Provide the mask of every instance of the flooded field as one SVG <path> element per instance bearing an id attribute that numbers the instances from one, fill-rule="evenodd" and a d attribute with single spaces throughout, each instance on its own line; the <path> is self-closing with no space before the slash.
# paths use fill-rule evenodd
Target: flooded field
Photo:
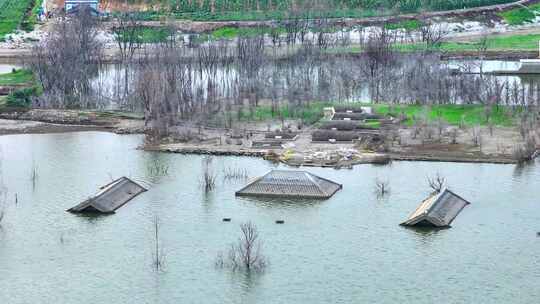
<path id="1" fill-rule="evenodd" d="M 264 63 L 255 76 L 247 75 L 235 66 L 217 66 L 213 69 L 187 69 L 189 76 L 191 89 L 190 94 L 200 102 L 210 103 L 217 95 L 222 104 L 228 103 L 241 104 L 247 101 L 254 89 L 250 85 L 257 88 L 257 103 L 286 102 L 293 103 L 313 101 L 353 102 L 430 103 L 440 103 L 439 96 L 446 96 L 444 103 L 467 103 L 478 102 L 478 96 L 471 97 L 462 92 L 471 91 L 489 95 L 489 90 L 497 90 L 487 86 L 471 86 L 480 72 L 487 73 L 484 77 L 498 81 L 498 85 L 503 87 L 501 96 L 515 87 L 534 90 L 540 82 L 540 75 L 504 76 L 492 76 L 487 74 L 497 71 L 511 71 L 518 70 L 520 66 L 519 61 L 483 60 L 453 60 L 449 61 L 427 60 L 425 66 L 423 60 L 400 61 L 381 78 L 369 79 L 361 58 L 343 56 L 312 62 Z M 113 108 L 118 107 L 122 98 L 127 92 L 135 89 L 137 69 L 131 68 L 127 71 L 124 66 L 111 64 L 104 67 L 92 82 L 96 95 L 95 100 L 100 100 L 104 108 Z M 424 91 L 418 88 L 427 82 L 431 90 Z M 445 83 L 445 88 L 436 90 L 440 83 Z M 456 69 L 463 73 L 452 74 Z M 442 77 L 440 81 L 433 81 L 438 77 Z M 514 101 L 505 100 L 506 104 Z"/>
<path id="2" fill-rule="evenodd" d="M 3 184 L 6 190 L 5 213 L 0 232 L 0 303 L 382 303 L 535 303 L 540 295 L 540 204 L 540 167 L 538 163 L 527 166 L 414 162 L 395 162 L 387 166 L 357 166 L 351 170 L 312 168 L 306 170 L 343 184 L 343 190 L 327 201 L 262 200 L 235 198 L 234 194 L 247 180 L 223 180 L 223 168 L 245 168 L 252 178 L 275 168 L 288 168 L 255 158 L 215 157 L 213 164 L 218 176 L 216 189 L 206 195 L 200 186 L 202 157 L 148 152 L 135 149 L 143 142 L 142 136 L 121 136 L 107 133 L 90 132 L 41 135 L 0 136 Z M 455 221 L 451 229 L 432 231 L 406 229 L 399 225 L 429 192 L 426 177 L 438 173 L 446 177 L 451 188 L 472 202 Z M 256 224 L 264 241 L 264 253 L 271 263 L 264 273 L 247 273 L 214 268 L 215 257 L 239 237 L 239 224 L 248 221 Z M 148 187 L 149 191 L 142 194 L 110 216 L 79 216 L 64 211 L 93 194 L 99 187 L 124 174 Z M 152 266 L 154 241 L 152 223 L 155 216 L 160 218 L 165 265 L 163 272 L 156 272 Z M 380 200 L 373 191 L 377 177 L 390 180 L 391 194 Z M 285 220 L 285 225 L 276 225 L 275 220 Z M 230 223 L 222 222 L 222 218 L 232 218 Z"/>

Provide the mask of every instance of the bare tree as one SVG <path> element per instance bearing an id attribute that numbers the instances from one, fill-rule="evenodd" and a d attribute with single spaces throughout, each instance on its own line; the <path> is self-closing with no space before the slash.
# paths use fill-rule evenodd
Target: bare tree
<path id="1" fill-rule="evenodd" d="M 163 249 L 161 246 L 160 241 L 160 231 L 161 225 L 160 220 L 158 216 L 155 216 L 153 220 L 154 236 L 154 244 L 155 244 L 153 256 L 153 265 L 155 270 L 158 271 L 163 271 L 163 270 L 165 263 L 165 257 Z"/>
<path id="2" fill-rule="evenodd" d="M 32 186 L 34 190 L 35 189 L 36 183 L 38 179 L 37 167 L 33 161 L 32 166 L 32 170 L 30 174 L 30 178 L 32 182 Z"/>
<path id="3" fill-rule="evenodd" d="M 213 158 L 211 156 L 207 156 L 202 158 L 202 178 L 201 183 L 202 187 L 205 191 L 206 192 L 212 191 L 215 187 L 216 179 L 216 175 L 213 170 L 212 165 Z"/>
<path id="4" fill-rule="evenodd" d="M 524 144 L 520 145 L 516 145 L 513 149 L 512 154 L 513 158 L 520 164 L 533 160 L 537 156 L 539 152 L 537 148 L 537 141 L 535 136 L 528 136 Z"/>
<path id="5" fill-rule="evenodd" d="M 133 60 L 136 54 L 143 46 L 142 39 L 140 38 L 142 26 L 140 22 L 133 13 L 121 13 L 115 20 L 112 30 L 115 35 L 115 40 L 117 44 L 119 52 L 118 58 L 123 70 L 123 86 L 117 86 L 122 88 L 120 93 L 117 89 L 117 99 L 126 99 L 130 93 L 130 76 L 133 65 Z"/>
<path id="6" fill-rule="evenodd" d="M 112 28 L 112 30 L 115 35 L 115 40 L 117 43 L 120 58 L 122 62 L 126 61 L 130 61 L 134 56 L 137 50 L 141 49 L 142 43 L 140 36 L 140 34 L 142 23 L 131 13 L 121 13 L 116 19 Z"/>
<path id="7" fill-rule="evenodd" d="M 2 226 L 2 222 L 4 218 L 5 214 L 5 207 L 3 203 L 0 206 L 0 227 Z"/>
<path id="8" fill-rule="evenodd" d="M 480 151 L 482 150 L 483 138 L 481 131 L 481 127 L 479 125 L 472 127 L 472 141 L 474 145 L 474 146 L 479 147 Z"/>
<path id="9" fill-rule="evenodd" d="M 2 226 L 2 222 L 5 216 L 5 209 L 7 198 L 7 189 L 3 181 L 3 170 L 2 163 L 3 155 L 1 147 L 0 148 L 0 229 Z"/>
<path id="10" fill-rule="evenodd" d="M 451 145 L 452 144 L 457 144 L 458 134 L 458 129 L 456 128 L 452 128 L 450 132 Z"/>
<path id="11" fill-rule="evenodd" d="M 88 98 L 92 90 L 90 81 L 92 77 L 98 74 L 103 50 L 102 44 L 97 37 L 98 33 L 97 28 L 98 22 L 88 9 L 83 9 L 76 15 L 62 17 L 61 22 L 55 23 L 47 38 L 33 48 L 33 56 L 29 65 L 36 75 L 43 88 L 44 94 L 36 106 L 61 108 L 68 107 L 83 107 L 88 108 L 95 98 Z"/>
<path id="12" fill-rule="evenodd" d="M 439 24 L 424 24 L 420 29 L 421 36 L 422 42 L 426 43 L 427 50 L 432 50 L 440 47 L 440 46 L 444 40 L 448 33 L 448 30 L 446 26 Z"/>
<path id="13" fill-rule="evenodd" d="M 247 169 L 243 168 L 242 168 L 227 167 L 223 169 L 223 176 L 224 180 L 240 180 L 247 179 L 249 175 Z"/>
<path id="14" fill-rule="evenodd" d="M 390 193 L 390 189 L 389 182 L 388 180 L 382 180 L 378 178 L 375 181 L 375 189 L 377 196 L 382 197 Z"/>
<path id="15" fill-rule="evenodd" d="M 437 173 L 435 176 L 427 178 L 429 186 L 429 187 L 437 193 L 441 192 L 447 185 L 446 178 L 440 175 L 441 174 L 437 172 Z"/>
<path id="16" fill-rule="evenodd" d="M 480 77 L 482 77 L 484 73 L 483 72 L 484 59 L 485 59 L 489 45 L 489 43 L 488 36 L 484 34 L 481 38 L 476 44 L 476 49 L 478 54 L 479 64 L 479 69 Z"/>
<path id="17" fill-rule="evenodd" d="M 257 227 L 251 222 L 240 224 L 241 235 L 236 244 L 231 244 L 227 257 L 225 257 L 220 253 L 217 258 L 216 262 L 216 266 L 221 267 L 228 267 L 234 270 L 259 271 L 259 272 L 264 270 L 268 264 L 268 261 L 262 253 L 262 243 L 260 239 Z"/>
<path id="18" fill-rule="evenodd" d="M 390 64 L 394 58 L 394 50 L 392 49 L 392 45 L 395 41 L 395 36 L 391 34 L 391 32 L 383 28 L 379 31 L 375 31 L 371 32 L 367 39 L 364 43 L 363 47 L 364 49 L 363 53 L 365 57 L 369 75 L 371 77 L 375 77 L 381 68 Z"/>

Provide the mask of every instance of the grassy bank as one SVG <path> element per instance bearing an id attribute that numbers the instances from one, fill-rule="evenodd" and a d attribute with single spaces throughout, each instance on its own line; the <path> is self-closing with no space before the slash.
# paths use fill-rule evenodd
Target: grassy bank
<path id="1" fill-rule="evenodd" d="M 412 31 L 419 30 L 423 25 L 421 21 L 413 19 L 414 20 L 406 20 L 395 23 L 388 23 L 384 25 L 385 29 L 392 30 L 403 29 L 408 31 Z"/>
<path id="2" fill-rule="evenodd" d="M 261 35 L 275 33 L 280 35 L 286 33 L 286 30 L 283 28 L 277 27 L 279 28 L 266 27 L 246 28 L 226 27 L 221 28 L 211 32 L 210 37 L 213 39 L 232 39 L 238 37 L 255 37 Z"/>
<path id="3" fill-rule="evenodd" d="M 536 34 L 505 35 L 497 36 L 487 36 L 487 51 L 495 52 L 498 51 L 538 51 L 538 43 L 540 40 L 540 33 Z M 477 51 L 481 42 L 479 38 L 468 42 L 443 42 L 438 46 L 430 48 L 435 51 L 456 52 L 473 52 Z M 427 45 L 422 43 L 415 43 L 413 44 L 398 44 L 394 45 L 395 49 L 402 52 L 413 52 L 426 50 Z M 326 52 L 337 54 L 344 53 L 359 53 L 362 51 L 360 47 L 356 46 L 330 49 Z"/>
<path id="4" fill-rule="evenodd" d="M 0 41 L 4 40 L 6 35 L 13 32 L 20 27 L 26 30 L 32 30 L 36 15 L 33 15 L 34 11 L 37 15 L 37 10 L 36 5 L 41 3 L 42 0 L 0 0 Z"/>
<path id="5" fill-rule="evenodd" d="M 19 85 L 32 84 L 32 83 L 34 79 L 32 72 L 28 70 L 22 69 L 18 69 L 20 70 L 14 70 L 10 73 L 2 74 L 0 74 L 0 86 L 10 86 Z"/>
<path id="6" fill-rule="evenodd" d="M 508 24 L 513 25 L 520 25 L 526 23 L 532 22 L 536 16 L 540 14 L 540 3 L 534 4 L 527 7 L 522 7 L 513 9 L 505 12 L 499 13 L 499 16 L 503 18 Z"/>
<path id="7" fill-rule="evenodd" d="M 376 113 L 398 117 L 404 115 L 407 117 L 405 124 L 412 125 L 415 120 L 424 119 L 428 121 L 437 121 L 440 119 L 451 125 L 464 125 L 468 126 L 481 125 L 486 125 L 490 122 L 495 125 L 499 126 L 510 127 L 515 125 L 515 121 L 520 111 L 519 107 L 515 109 L 503 106 L 494 106 L 487 108 L 482 105 L 433 105 L 427 106 L 423 105 L 405 104 L 398 105 L 384 104 L 347 103 L 346 106 L 353 108 L 366 107 L 371 106 Z M 323 115 L 323 108 L 337 104 L 318 102 L 313 102 L 308 105 L 301 107 L 293 107 L 285 105 L 272 110 L 271 106 L 260 106 L 256 107 L 251 110 L 245 109 L 236 113 L 238 119 L 244 121 L 262 121 L 280 119 L 301 119 L 308 124 L 314 123 L 321 119 Z M 379 127 L 378 122 L 368 122 L 374 127 Z M 487 116 L 491 117 L 488 122 Z"/>
<path id="8" fill-rule="evenodd" d="M 440 119 L 452 125 L 459 125 L 461 124 L 469 126 L 478 125 L 486 125 L 489 121 L 495 125 L 508 127 L 514 125 L 517 113 L 506 107 L 502 106 L 495 106 L 487 108 L 482 105 L 433 105 L 429 106 L 419 105 L 396 105 L 378 104 L 374 106 L 376 112 L 382 114 L 389 114 L 396 117 L 405 114 L 407 118 L 406 123 L 410 125 L 416 120 L 421 119 L 426 119 L 429 121 L 436 121 Z M 487 115 L 489 114 L 490 119 L 488 122 Z"/>
<path id="9" fill-rule="evenodd" d="M 487 38 L 487 51 L 502 51 L 506 50 L 525 51 L 538 50 L 538 42 L 540 39 L 540 33 L 538 34 L 512 35 L 504 36 L 492 36 Z M 441 49 L 447 51 L 472 51 L 476 50 L 480 41 L 479 40 L 466 43 L 446 42 L 441 45 Z"/>
<path id="10" fill-rule="evenodd" d="M 502 36 L 488 36 L 486 41 L 487 45 L 487 51 L 533 51 L 538 49 L 538 42 L 540 39 L 540 33 L 538 34 L 506 35 Z M 480 38 L 467 42 L 442 42 L 438 47 L 437 45 L 436 50 L 451 52 L 466 52 L 477 51 L 481 42 Z M 421 43 L 417 43 L 415 44 L 409 44 L 395 45 L 396 49 L 406 52 L 413 51 L 425 50 L 427 46 Z M 353 51 L 360 52 L 359 48 Z"/>
<path id="11" fill-rule="evenodd" d="M 291 17 L 310 18 L 322 17 L 333 18 L 359 18 L 394 15 L 408 13 L 418 13 L 430 11 L 444 11 L 457 9 L 470 8 L 512 2 L 516 0 L 402 0 L 334 0 L 318 2 L 318 6 L 313 6 L 312 2 L 300 0 L 237 0 L 233 1 L 221 0 L 202 0 L 198 1 L 182 0 L 146 0 L 146 4 L 154 4 L 162 9 L 158 11 L 146 12 L 139 14 L 140 18 L 146 20 L 156 20 L 165 15 L 171 15 L 178 19 L 187 19 L 197 21 L 226 21 L 277 20 Z"/>
<path id="12" fill-rule="evenodd" d="M 277 119 L 300 119 L 309 124 L 315 123 L 323 117 L 323 108 L 328 105 L 327 103 L 315 102 L 310 103 L 303 106 L 283 105 L 273 109 L 271 106 L 258 106 L 251 109 L 242 109 L 237 111 L 236 114 L 237 118 L 242 121 L 263 121 Z"/>
<path id="13" fill-rule="evenodd" d="M 31 106 L 32 98 L 41 94 L 41 89 L 39 85 L 37 85 L 33 74 L 30 70 L 20 69 L 18 70 L 14 70 L 10 73 L 0 74 L 0 86 L 15 86 L 15 87 L 8 96 L 3 96 L 0 102 L 0 111 L 7 107 L 9 108 L 18 107 L 27 108 Z"/>
<path id="14" fill-rule="evenodd" d="M 133 30 L 120 31 L 116 31 L 117 38 L 121 41 L 129 41 L 133 37 L 134 41 L 141 43 L 158 43 L 167 41 L 173 34 L 174 36 L 174 31 L 166 27 L 149 27 L 141 26 L 132 31 Z"/>

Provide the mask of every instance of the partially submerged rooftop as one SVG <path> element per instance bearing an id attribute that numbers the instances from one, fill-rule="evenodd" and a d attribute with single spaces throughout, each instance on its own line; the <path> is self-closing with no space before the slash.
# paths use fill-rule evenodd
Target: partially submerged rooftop
<path id="1" fill-rule="evenodd" d="M 134 198 L 141 193 L 147 191 L 146 189 L 135 182 L 126 177 L 122 177 L 100 188 L 100 191 L 90 198 L 75 206 L 66 211 L 77 213 L 114 213 L 119 208 Z"/>
<path id="2" fill-rule="evenodd" d="M 422 202 L 417 208 L 402 225 L 409 226 L 447 227 L 448 227 L 462 210 L 466 206 L 470 204 L 469 202 L 453 192 L 447 189 L 443 189 L 441 192 L 433 194 Z"/>
<path id="3" fill-rule="evenodd" d="M 278 197 L 301 198 L 311 198 L 324 199 L 329 198 L 342 188 L 342 185 L 305 171 L 296 171 L 274 170 L 262 176 L 255 179 L 243 188 L 236 192 L 236 196 L 257 196 Z"/>

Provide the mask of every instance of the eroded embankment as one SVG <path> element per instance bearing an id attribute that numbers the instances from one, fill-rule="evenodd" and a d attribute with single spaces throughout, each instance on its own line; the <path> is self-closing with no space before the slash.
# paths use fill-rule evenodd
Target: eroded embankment
<path id="1" fill-rule="evenodd" d="M 55 133 L 85 131 L 104 131 L 122 134 L 135 134 L 144 132 L 144 121 L 139 118 L 127 116 L 121 113 L 113 112 L 82 111 L 72 110 L 48 110 L 34 109 L 22 111 L 20 110 L 4 111 L 0 113 L 0 135 L 19 134 L 32 134 Z"/>

